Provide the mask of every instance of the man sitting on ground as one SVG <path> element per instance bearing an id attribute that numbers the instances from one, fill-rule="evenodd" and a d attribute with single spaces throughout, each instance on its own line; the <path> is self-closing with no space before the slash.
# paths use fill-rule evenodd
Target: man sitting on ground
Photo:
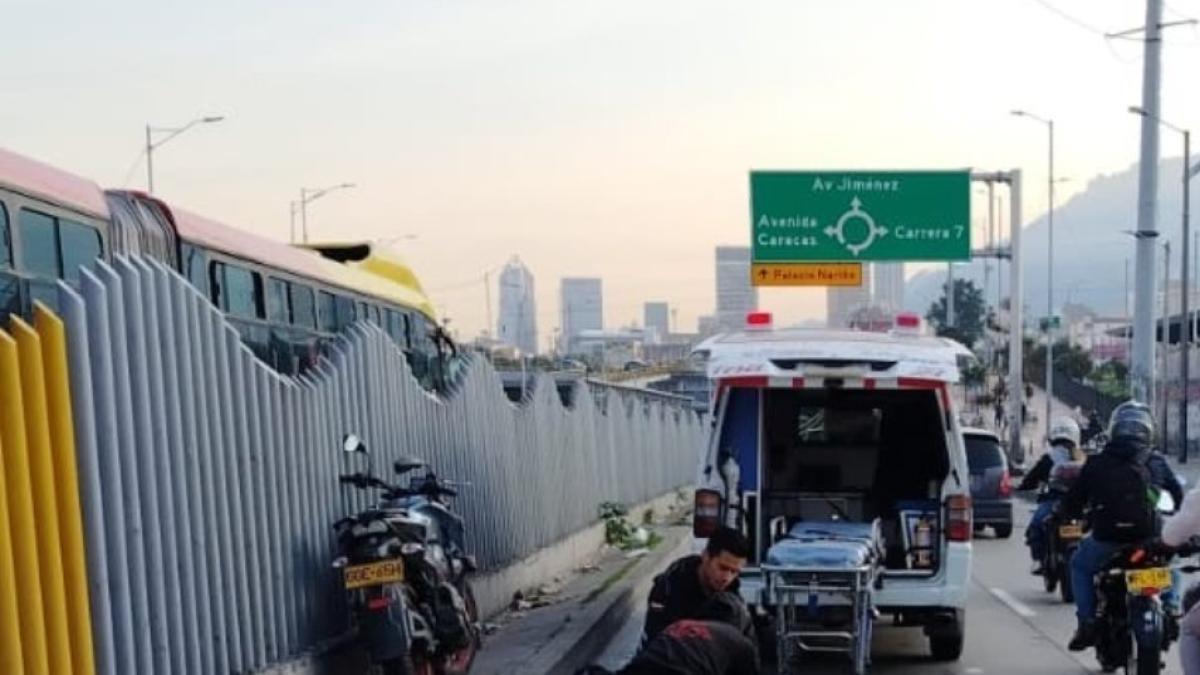
<path id="1" fill-rule="evenodd" d="M 731 528 L 721 527 L 711 536 L 702 554 L 687 556 L 676 561 L 655 579 L 649 598 L 642 644 L 647 644 L 668 626 L 680 620 L 696 618 L 704 604 L 716 594 L 727 591 L 735 597 L 738 590 L 738 577 L 749 556 L 749 543 L 741 533 Z"/>

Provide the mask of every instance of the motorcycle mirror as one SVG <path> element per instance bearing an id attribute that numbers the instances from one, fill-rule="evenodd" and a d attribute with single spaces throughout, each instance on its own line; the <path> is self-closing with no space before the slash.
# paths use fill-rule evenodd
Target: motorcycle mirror
<path id="1" fill-rule="evenodd" d="M 346 453 L 366 453 L 366 446 L 358 436 L 354 434 L 346 434 L 343 440 L 343 448 Z"/>

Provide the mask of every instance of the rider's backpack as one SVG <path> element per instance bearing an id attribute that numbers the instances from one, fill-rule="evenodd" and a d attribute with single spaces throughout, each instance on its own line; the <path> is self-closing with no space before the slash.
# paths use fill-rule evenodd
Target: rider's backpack
<path id="1" fill-rule="evenodd" d="M 1121 543 L 1131 543 L 1151 537 L 1156 533 L 1156 507 L 1157 491 L 1153 486 L 1150 472 L 1140 457 L 1114 463 L 1096 488 L 1097 496 L 1093 501 L 1096 506 L 1093 516 L 1094 533 L 1100 540 Z"/>

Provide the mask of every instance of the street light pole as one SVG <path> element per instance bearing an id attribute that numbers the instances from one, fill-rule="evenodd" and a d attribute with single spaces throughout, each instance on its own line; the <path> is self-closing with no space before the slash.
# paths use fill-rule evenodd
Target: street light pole
<path id="1" fill-rule="evenodd" d="M 342 183 L 328 187 L 317 189 L 301 188 L 299 204 L 301 219 L 301 232 L 303 244 L 308 242 L 307 217 L 307 204 L 312 202 L 334 191 L 356 187 L 354 183 Z"/>
<path id="2" fill-rule="evenodd" d="M 207 116 L 193 120 L 181 127 L 172 128 L 168 127 L 159 128 L 146 124 L 145 129 L 145 149 L 147 168 L 147 188 L 149 193 L 153 194 L 154 190 L 153 161 L 153 151 L 186 131 L 199 124 L 217 123 L 223 120 L 224 116 Z M 166 133 L 165 137 L 155 143 L 153 137 L 154 133 Z"/>
<path id="3" fill-rule="evenodd" d="M 1045 420 L 1048 430 L 1052 411 L 1053 389 L 1054 304 L 1054 197 L 1054 148 L 1055 144 L 1054 131 L 1055 127 L 1053 119 L 1044 118 L 1022 110 L 1015 110 L 1012 114 L 1016 116 L 1027 117 L 1046 125 L 1048 132 L 1048 237 L 1047 260 L 1047 319 L 1045 377 L 1046 399 Z"/>

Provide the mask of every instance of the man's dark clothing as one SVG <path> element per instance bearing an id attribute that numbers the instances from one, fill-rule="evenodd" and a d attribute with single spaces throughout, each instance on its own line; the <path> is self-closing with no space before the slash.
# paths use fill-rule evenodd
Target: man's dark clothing
<path id="1" fill-rule="evenodd" d="M 758 675 L 760 671 L 757 649 L 753 641 L 726 622 L 682 620 L 673 623 L 658 633 L 618 675 Z"/>
<path id="2" fill-rule="evenodd" d="M 697 618 L 700 610 L 712 595 L 700 582 L 699 571 L 702 556 L 692 555 L 677 560 L 655 579 L 649 598 L 642 644 L 647 643 L 668 626 L 679 620 Z M 736 595 L 739 591 L 737 579 L 725 590 Z"/>
<path id="3" fill-rule="evenodd" d="M 1173 498 L 1176 510 L 1181 506 L 1184 498 L 1184 490 L 1177 477 L 1162 453 L 1151 452 L 1144 462 L 1150 472 L 1152 484 L 1167 491 Z"/>
<path id="4" fill-rule="evenodd" d="M 1110 448 L 1086 461 L 1078 478 L 1062 501 L 1060 511 L 1068 517 L 1080 517 L 1086 505 L 1092 505 L 1089 521 L 1094 538 L 1102 542 L 1131 543 L 1155 536 L 1155 514 L 1146 489 L 1152 485 L 1151 471 L 1146 465 L 1146 454 L 1134 452 L 1123 453 Z"/>

